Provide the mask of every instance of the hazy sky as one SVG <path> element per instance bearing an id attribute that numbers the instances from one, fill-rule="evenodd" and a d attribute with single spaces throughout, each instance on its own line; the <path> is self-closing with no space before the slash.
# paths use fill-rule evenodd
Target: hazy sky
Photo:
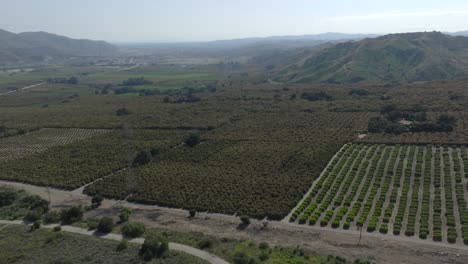
<path id="1" fill-rule="evenodd" d="M 309 0 L 0 0 L 0 28 L 13 32 L 34 31 L 45 31 L 77 38 L 101 39 L 114 42 L 167 41 L 199 41 L 260 36 L 309 34 L 328 32 L 361 33 L 379 33 L 429 31 L 451 31 L 468 30 L 468 0 L 327 0 L 323 1 Z"/>

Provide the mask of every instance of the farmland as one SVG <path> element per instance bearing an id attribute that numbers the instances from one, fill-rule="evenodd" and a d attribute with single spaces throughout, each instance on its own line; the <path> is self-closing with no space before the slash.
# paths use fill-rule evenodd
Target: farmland
<path id="1" fill-rule="evenodd" d="M 21 158 L 28 155 L 45 151 L 50 148 L 67 144 L 88 138 L 107 132 L 106 130 L 86 129 L 49 129 L 45 128 L 38 131 L 32 132 L 22 136 L 10 137 L 0 139 L 0 162 L 5 160 Z"/>
<path id="2" fill-rule="evenodd" d="M 467 205 L 468 193 L 465 188 L 467 181 L 468 155 L 466 147 L 458 147 L 431 145 L 395 145 L 361 144 L 346 144 L 333 158 L 318 180 L 314 184 L 309 194 L 292 214 L 289 220 L 301 224 L 326 226 L 337 229 L 353 229 L 362 228 L 370 232 L 379 232 L 385 234 L 412 236 L 451 243 L 468 243 L 468 210 Z"/>
<path id="3" fill-rule="evenodd" d="M 60 146 L 53 146 L 46 149 L 42 145 L 45 139 L 46 145 L 51 141 L 46 139 L 52 137 L 55 141 L 61 139 L 60 135 L 69 130 L 63 129 L 52 129 L 50 130 L 43 130 L 25 135 L 2 139 L 9 142 L 8 149 L 12 153 L 5 151 L 5 158 L 0 161 L 2 167 L 0 178 L 8 180 L 25 182 L 42 186 L 51 186 L 66 189 L 74 189 L 94 180 L 125 168 L 131 164 L 134 154 L 139 150 L 149 150 L 153 148 L 157 148 L 164 151 L 181 143 L 186 131 L 156 130 L 117 130 L 98 134 L 92 137 Z M 28 147 L 33 149 L 22 147 L 23 138 L 33 137 Z M 17 155 L 17 159 L 5 159 L 13 155 Z M 17 152 L 23 156 L 13 154 Z M 35 137 L 38 132 L 41 136 Z M 45 149 L 41 152 L 34 151 Z M 88 130 L 77 130 L 86 132 Z"/>

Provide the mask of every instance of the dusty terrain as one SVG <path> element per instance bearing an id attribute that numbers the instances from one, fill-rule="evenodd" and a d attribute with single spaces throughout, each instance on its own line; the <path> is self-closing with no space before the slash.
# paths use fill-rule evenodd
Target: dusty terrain
<path id="1" fill-rule="evenodd" d="M 257 241 L 266 241 L 271 244 L 286 246 L 298 246 L 322 254 L 331 254 L 341 256 L 351 260 L 362 258 L 373 260 L 377 263 L 468 263 L 468 246 L 434 242 L 430 240 L 424 240 L 402 236 L 384 235 L 362 231 L 362 238 L 359 244 L 359 232 L 309 226 L 303 226 L 282 222 L 270 221 L 266 228 L 262 221 L 253 221 L 246 229 L 239 229 L 239 218 L 234 216 L 200 213 L 193 219 L 188 218 L 188 212 L 184 210 L 164 208 L 156 206 L 134 204 L 123 201 L 105 200 L 100 208 L 88 212 L 85 217 L 101 217 L 105 215 L 118 216 L 120 206 L 128 206 L 134 208 L 133 220 L 142 222 L 149 226 L 185 232 L 195 231 L 219 237 L 246 239 Z M 89 204 L 90 199 L 84 195 L 50 188 L 50 195 L 53 209 L 76 204 Z M 0 181 L 0 184 L 4 184 L 23 188 L 31 192 L 48 198 L 48 192 L 46 188 L 23 184 Z"/>

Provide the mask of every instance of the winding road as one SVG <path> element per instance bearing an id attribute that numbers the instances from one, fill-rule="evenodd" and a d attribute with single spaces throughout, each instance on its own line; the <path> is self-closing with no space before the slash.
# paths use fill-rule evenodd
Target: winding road
<path id="1" fill-rule="evenodd" d="M 31 85 L 21 88 L 14 90 L 8 92 L 2 93 L 0 95 L 1 96 L 9 94 L 16 92 L 17 92 L 30 89 L 32 88 L 46 84 L 48 82 L 44 82 L 40 83 Z"/>
<path id="2" fill-rule="evenodd" d="M 216 256 L 205 251 L 200 250 L 196 248 L 181 244 L 177 243 L 169 242 L 169 249 L 186 253 L 197 257 L 207 261 L 213 264 L 230 264 L 222 259 Z M 117 241 L 121 241 L 125 238 L 121 235 L 112 233 L 106 234 L 97 234 L 96 232 L 81 228 L 69 226 L 61 226 L 61 230 L 66 232 L 90 236 L 96 236 L 100 238 Z M 0 220 L 0 224 L 9 225 L 21 225 L 25 224 L 23 221 L 15 220 L 16 221 Z M 137 238 L 128 240 L 130 243 L 143 244 L 145 240 L 142 238 Z M 53 229 L 55 227 L 60 225 L 56 224 L 51 224 L 49 225 L 42 225 L 43 228 Z"/>

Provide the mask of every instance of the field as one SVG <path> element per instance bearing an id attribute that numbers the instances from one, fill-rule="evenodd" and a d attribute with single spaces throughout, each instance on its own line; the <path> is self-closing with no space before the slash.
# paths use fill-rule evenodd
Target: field
<path id="1" fill-rule="evenodd" d="M 385 234 L 415 236 L 421 239 L 429 239 L 451 243 L 468 244 L 468 210 L 467 206 L 468 194 L 465 188 L 468 181 L 468 153 L 465 147 L 440 146 L 436 145 L 395 145 L 361 144 L 346 144 L 333 158 L 318 180 L 313 185 L 311 191 L 298 207 L 291 215 L 290 221 L 304 224 L 326 226 L 338 229 L 357 229 L 361 227 L 369 232 L 379 232 Z"/>
<path id="2" fill-rule="evenodd" d="M 45 151 L 50 148 L 64 145 L 85 139 L 107 132 L 106 130 L 86 129 L 52 129 L 46 128 L 38 131 L 32 132 L 22 136 L 18 136 L 8 137 L 0 139 L 0 162 L 5 160 L 21 158 L 30 154 L 39 153 Z"/>
<path id="3" fill-rule="evenodd" d="M 2 249 L 0 252 L 0 263 L 4 264 L 19 263 L 122 263 L 140 263 L 140 259 L 138 255 L 139 246 L 129 243 L 128 248 L 122 251 L 116 251 L 118 242 L 97 238 L 63 232 L 58 233 L 51 230 L 42 229 L 31 232 L 27 226 L 8 226 L 0 229 L 0 246 Z M 148 263 L 161 264 L 169 264 L 188 263 L 201 264 L 206 262 L 192 256 L 182 253 L 171 251 L 168 257 L 162 260 L 158 259 L 153 260 Z"/>
<path id="4" fill-rule="evenodd" d="M 51 186 L 66 189 L 74 189 L 92 181 L 122 169 L 127 168 L 133 159 L 133 155 L 139 150 L 149 150 L 156 147 L 164 151 L 180 144 L 187 131 L 155 130 L 135 130 L 126 129 L 110 131 L 103 133 L 98 133 L 93 137 L 73 142 L 67 138 L 71 143 L 64 145 L 50 146 L 51 142 L 63 142 L 63 135 L 71 136 L 77 134 L 72 132 L 85 132 L 89 130 L 45 129 L 30 134 L 1 139 L 7 141 L 8 151 L 1 152 L 4 156 L 0 157 L 0 165 L 2 169 L 0 173 L 0 178 L 15 181 L 25 182 L 42 186 Z M 29 151 L 27 155 L 21 156 L 17 155 L 16 159 L 6 159 L 18 152 L 24 154 L 29 148 L 43 150 L 42 152 Z M 31 141 L 24 141 L 23 138 L 31 138 Z M 27 147 L 23 146 L 26 142 Z"/>

